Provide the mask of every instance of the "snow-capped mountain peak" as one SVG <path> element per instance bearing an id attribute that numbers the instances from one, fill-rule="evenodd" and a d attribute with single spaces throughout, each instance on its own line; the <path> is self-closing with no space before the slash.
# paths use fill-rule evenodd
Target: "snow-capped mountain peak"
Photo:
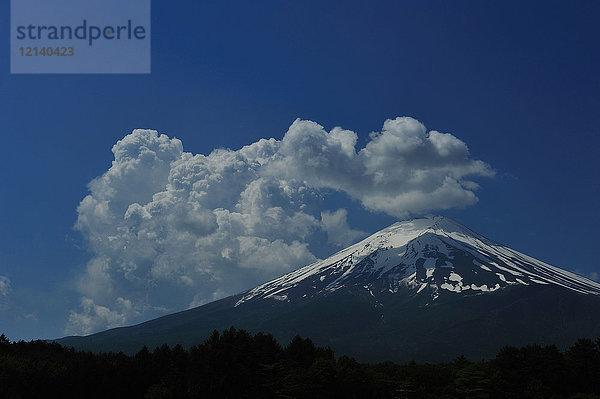
<path id="1" fill-rule="evenodd" d="M 436 216 L 411 220 L 396 223 L 333 255 L 261 285 L 245 293 L 235 306 L 258 298 L 286 301 L 300 301 L 331 293 L 342 288 L 363 289 L 374 297 L 397 294 L 428 295 L 434 301 L 443 293 L 478 294 L 500 290 L 510 286 L 546 285 L 553 284 L 584 294 L 600 295 L 600 284 L 559 268 L 549 265 L 490 240 L 445 217 Z"/>

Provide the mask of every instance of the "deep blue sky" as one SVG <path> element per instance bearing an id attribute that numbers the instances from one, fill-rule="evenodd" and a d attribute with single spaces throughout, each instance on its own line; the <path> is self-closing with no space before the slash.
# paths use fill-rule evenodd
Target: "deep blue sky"
<path id="1" fill-rule="evenodd" d="M 329 130 L 337 125 L 358 132 L 360 148 L 387 117 L 412 116 L 431 129 L 454 134 L 468 145 L 473 158 L 487 162 L 497 171 L 496 177 L 480 179 L 479 203 L 467 209 L 441 212 L 488 237 L 554 265 L 586 275 L 599 271 L 600 185 L 598 159 L 600 127 L 600 3 L 592 1 L 567 2 L 407 1 L 398 2 L 268 1 L 254 2 L 152 1 L 152 73 L 148 75 L 10 75 L 8 27 L 1 36 L 0 59 L 0 274 L 9 278 L 12 290 L 0 318 L 0 327 L 12 340 L 61 336 L 69 310 L 77 306 L 78 296 L 72 289 L 73 281 L 90 257 L 80 236 L 73 228 L 79 203 L 87 193 L 87 183 L 110 168 L 112 144 L 136 128 L 150 128 L 181 139 L 187 152 L 207 154 L 216 148 L 238 148 L 262 138 L 281 138 L 295 118 L 314 120 Z M 389 216 L 368 213 L 346 199 L 351 226 L 366 231 L 375 231 L 395 221 Z M 9 27 L 9 10 L 7 1 L 0 10 L 0 26 Z"/>

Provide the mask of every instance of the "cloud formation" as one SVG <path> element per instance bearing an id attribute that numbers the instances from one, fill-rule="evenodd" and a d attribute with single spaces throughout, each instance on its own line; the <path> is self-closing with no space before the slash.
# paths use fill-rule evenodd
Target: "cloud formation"
<path id="1" fill-rule="evenodd" d="M 0 310 L 4 310 L 7 306 L 8 300 L 8 298 L 11 292 L 11 282 L 9 278 L 5 276 L 0 276 Z"/>
<path id="2" fill-rule="evenodd" d="M 436 209 L 445 209 L 469 206 L 478 200 L 472 190 L 478 186 L 468 178 L 472 176 L 491 176 L 495 174 L 486 163 L 471 159 L 466 144 L 451 134 L 434 131 L 427 132 L 425 126 L 413 118 L 400 117 L 385 121 L 381 132 L 371 134 L 369 144 L 356 152 L 357 134 L 337 127 L 326 133 L 322 126 L 310 121 L 295 120 L 283 139 L 276 159 L 269 165 L 275 174 L 283 173 L 287 178 L 305 180 L 310 187 L 332 189 L 344 192 L 358 200 L 369 210 L 384 212 L 392 216 L 401 217 Z"/>
<path id="3" fill-rule="evenodd" d="M 347 221 L 347 209 L 339 209 L 334 212 L 329 212 L 327 211 L 321 212 L 321 221 L 322 227 L 327 233 L 328 241 L 339 246 L 348 246 L 356 242 L 361 236 L 366 236 L 365 232 L 357 230 L 353 230 L 349 225 Z"/>
<path id="4" fill-rule="evenodd" d="M 111 310 L 107 307 L 95 304 L 94 300 L 86 297 L 82 297 L 80 302 L 81 308 L 81 312 L 77 313 L 73 311 L 70 312 L 68 323 L 70 329 L 79 334 L 90 334 L 99 330 L 121 326 L 139 314 L 133 309 L 131 301 L 119 297 L 114 302 L 116 310 Z"/>
<path id="5" fill-rule="evenodd" d="M 478 200 L 473 191 L 478 187 L 471 177 L 494 175 L 492 169 L 484 162 L 471 159 L 466 144 L 453 135 L 429 131 L 416 119 L 404 117 L 385 121 L 382 132 L 372 133 L 365 148 L 357 149 L 357 133 L 337 127 L 328 132 L 315 122 L 297 119 L 281 139 L 262 139 L 238 150 L 218 149 L 207 155 L 184 152 L 181 141 L 150 130 L 135 130 L 113 146 L 114 160 L 109 170 L 89 184 L 90 194 L 79 203 L 76 229 L 82 233 L 94 255 L 76 285 L 82 297 L 80 311 L 71 311 L 66 333 L 84 334 L 204 303 L 236 293 L 316 260 L 310 245 L 326 236 L 333 246 L 347 245 L 365 234 L 348 226 L 346 209 L 322 210 L 322 198 L 332 191 L 344 193 L 371 211 L 402 217 L 434 210 L 470 206 Z"/>

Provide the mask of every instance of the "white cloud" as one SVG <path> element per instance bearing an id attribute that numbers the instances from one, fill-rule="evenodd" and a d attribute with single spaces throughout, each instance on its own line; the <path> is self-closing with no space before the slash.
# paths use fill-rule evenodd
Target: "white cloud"
<path id="1" fill-rule="evenodd" d="M 366 233 L 358 230 L 354 230 L 348 225 L 347 218 L 347 209 L 339 209 L 333 213 L 327 211 L 321 212 L 321 221 L 323 229 L 327 232 L 329 242 L 341 246 L 347 246 L 356 242 L 358 238 L 366 235 Z"/>
<path id="2" fill-rule="evenodd" d="M 310 245 L 326 234 L 330 243 L 336 246 L 349 244 L 363 233 L 348 226 L 346 210 L 328 211 L 322 208 L 322 199 L 332 190 L 341 192 L 360 202 L 367 209 L 401 217 L 432 210 L 467 206 L 478 201 L 473 191 L 478 186 L 469 178 L 494 174 L 486 163 L 471 159 L 466 145 L 454 136 L 426 130 L 421 123 L 411 118 L 397 118 L 385 122 L 381 133 L 373 133 L 366 147 L 357 150 L 357 133 L 339 128 L 328 131 L 312 121 L 295 120 L 281 140 L 263 139 L 237 150 L 218 149 L 208 155 L 185 153 L 181 141 L 150 130 L 135 130 L 113 146 L 114 160 L 109 170 L 89 184 L 90 193 L 79 203 L 76 229 L 82 233 L 94 255 L 78 281 L 77 289 L 82 296 L 80 312 L 71 312 L 67 329 L 68 333 L 86 333 L 135 321 L 236 293 L 316 260 Z"/>
<path id="3" fill-rule="evenodd" d="M 71 311 L 65 331 L 68 334 L 90 334 L 100 329 L 120 326 L 137 315 L 137 313 L 133 308 L 131 301 L 124 299 L 120 297 L 115 300 L 114 305 L 115 310 L 111 310 L 104 306 L 96 305 L 92 299 L 85 297 L 81 299 L 82 312 L 78 313 Z"/>
<path id="4" fill-rule="evenodd" d="M 462 207 L 474 204 L 478 200 L 472 191 L 478 186 L 468 178 L 472 176 L 493 176 L 494 172 L 486 163 L 471 159 L 466 144 L 454 136 L 434 131 L 427 133 L 425 126 L 416 120 L 407 116 L 385 121 L 381 132 L 371 134 L 371 141 L 363 148 L 356 152 L 355 146 L 357 138 L 355 133 L 337 128 L 329 132 L 315 122 L 296 120 L 291 126 L 281 142 L 281 147 L 273 161 L 265 168 L 274 175 L 305 181 L 309 187 L 339 190 L 358 200 L 369 210 L 382 212 L 399 217 L 406 217 L 414 213 L 421 213 L 429 210 Z"/>
<path id="5" fill-rule="evenodd" d="M 5 276 L 0 276 L 0 297 L 7 297 L 11 291 L 11 283 L 9 278 Z"/>
<path id="6" fill-rule="evenodd" d="M 5 276 L 0 276 L 0 310 L 2 310 L 6 308 L 8 302 L 8 298 L 12 290 L 11 287 L 11 282 L 9 278 Z"/>

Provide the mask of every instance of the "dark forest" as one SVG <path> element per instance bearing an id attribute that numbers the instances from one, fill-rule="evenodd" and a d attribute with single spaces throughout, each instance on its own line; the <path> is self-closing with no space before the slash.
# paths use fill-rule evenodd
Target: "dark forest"
<path id="1" fill-rule="evenodd" d="M 564 352 L 553 346 L 504 347 L 492 360 L 472 362 L 461 356 L 448 364 L 420 364 L 413 362 L 402 365 L 392 363 L 364 364 L 346 356 L 336 357 L 331 349 L 317 346 L 309 339 L 296 337 L 284 348 L 269 334 L 251 334 L 233 327 L 220 333 L 216 331 L 202 344 L 185 349 L 179 345 L 172 347 L 165 345 L 150 350 L 145 347 L 131 357 L 121 353 L 95 353 L 79 351 L 46 341 L 12 342 L 0 335 L 0 398 L 42 398 L 47 397 L 80 398 L 120 397 L 129 398 L 579 398 L 600 398 L 600 340 L 580 339 Z"/>

